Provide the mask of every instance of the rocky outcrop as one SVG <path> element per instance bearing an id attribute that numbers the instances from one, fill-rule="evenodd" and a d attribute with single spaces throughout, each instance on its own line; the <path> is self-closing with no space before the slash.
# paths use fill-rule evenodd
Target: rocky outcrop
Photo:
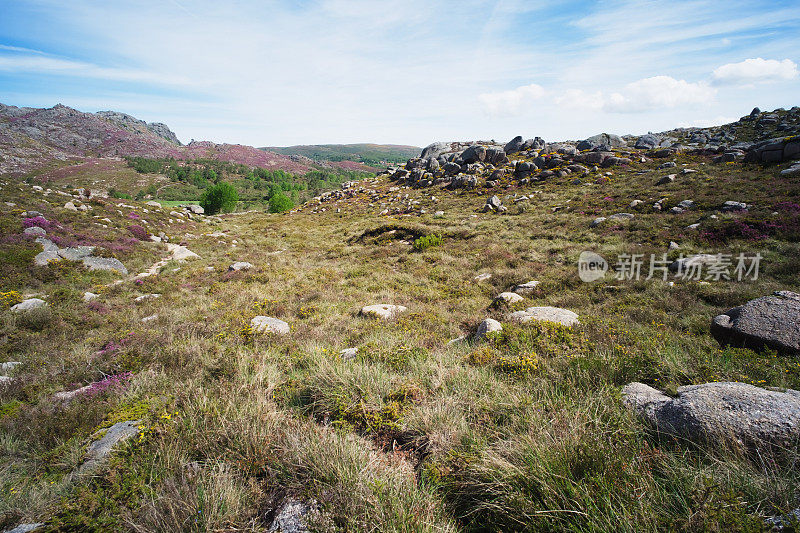
<path id="1" fill-rule="evenodd" d="M 720 344 L 756 349 L 767 348 L 788 354 L 800 354 L 800 294 L 788 291 L 779 291 L 770 296 L 760 297 L 741 306 L 735 307 L 715 317 L 711 324 L 711 333 Z"/>
<path id="2" fill-rule="evenodd" d="M 778 163 L 791 160 L 800 159 L 800 136 L 795 135 L 789 137 L 775 138 L 762 141 L 755 144 L 748 150 L 745 156 L 745 161 L 749 162 L 764 163 Z"/>
<path id="3" fill-rule="evenodd" d="M 718 382 L 678 387 L 676 397 L 669 396 L 658 390 L 641 383 L 635 382 L 627 385 L 622 389 L 623 403 L 652 425 L 658 431 L 703 444 L 725 444 L 765 450 L 784 450 L 797 445 L 797 440 L 800 436 L 800 392 L 792 390 L 778 392 L 736 382 Z"/>

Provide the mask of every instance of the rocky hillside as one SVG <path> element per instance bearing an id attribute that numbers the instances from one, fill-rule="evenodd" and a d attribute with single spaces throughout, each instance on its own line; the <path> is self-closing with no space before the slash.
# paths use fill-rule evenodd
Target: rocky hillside
<path id="1" fill-rule="evenodd" d="M 555 177 L 562 178 L 573 174 L 584 176 L 601 168 L 628 166 L 637 161 L 643 162 L 651 158 L 664 160 L 679 154 L 710 157 L 713 162 L 724 163 L 744 160 L 763 163 L 778 163 L 798 158 L 800 151 L 800 108 L 794 107 L 789 110 L 780 109 L 770 113 L 763 113 L 757 108 L 737 122 L 710 128 L 683 128 L 655 134 L 650 133 L 639 137 L 625 137 L 604 133 L 576 142 L 547 143 L 539 137 L 525 140 L 520 135 L 504 145 L 484 141 L 468 142 L 436 142 L 423 149 L 419 157 L 408 160 L 402 168 L 390 167 L 387 171 L 392 179 L 417 187 L 444 185 L 450 188 L 475 188 L 482 177 L 492 186 L 501 182 L 517 181 L 522 185 Z"/>
<path id="2" fill-rule="evenodd" d="M 315 161 L 297 156 L 286 156 L 248 146 L 231 144 L 217 144 L 206 141 L 198 141 L 182 146 L 175 135 L 166 125 L 159 123 L 146 123 L 123 113 L 108 111 L 85 113 L 59 104 L 50 109 L 22 108 L 0 104 L 0 174 L 24 175 L 32 170 L 59 166 L 67 162 L 79 163 L 90 158 L 131 157 L 190 159 L 206 158 L 268 169 L 278 169 L 294 173 L 303 173 L 315 167 Z M 364 165 L 357 164 L 359 170 L 368 170 Z"/>
<path id="3" fill-rule="evenodd" d="M 104 198 L 61 181 L 0 175 L 0 425 L 0 530 L 31 531 L 542 531 L 796 531 L 800 512 L 800 167 L 797 109 L 753 114 L 731 125 L 622 138 L 604 133 L 575 143 L 516 138 L 509 142 L 434 143 L 403 165 L 343 186 L 282 214 L 251 211 L 206 217 L 196 206 L 165 207 L 156 202 Z M 86 174 L 113 180 L 113 169 L 97 163 Z"/>

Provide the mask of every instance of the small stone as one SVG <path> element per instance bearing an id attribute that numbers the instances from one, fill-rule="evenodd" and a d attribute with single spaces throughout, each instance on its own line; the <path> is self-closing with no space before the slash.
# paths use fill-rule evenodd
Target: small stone
<path id="1" fill-rule="evenodd" d="M 525 294 L 529 293 L 534 292 L 541 282 L 533 280 L 528 282 L 514 286 L 512 290 L 514 293 L 521 294 Z"/>
<path id="2" fill-rule="evenodd" d="M 99 295 L 94 293 L 86 291 L 88 292 L 84 292 L 83 297 L 83 301 L 85 302 L 89 302 L 95 300 L 98 296 Z"/>
<path id="3" fill-rule="evenodd" d="M 355 358 L 357 356 L 358 348 L 347 348 L 340 351 L 340 355 L 343 360 L 351 360 Z"/>
<path id="4" fill-rule="evenodd" d="M 34 309 L 46 307 L 48 306 L 47 302 L 41 299 L 37 298 L 30 298 L 23 301 L 11 307 L 10 311 L 17 312 L 21 312 L 28 311 Z"/>
<path id="5" fill-rule="evenodd" d="M 28 235 L 38 235 L 42 236 L 47 234 L 46 230 L 38 226 L 32 226 L 23 230 L 23 234 Z"/>
<path id="6" fill-rule="evenodd" d="M 105 461 L 111 453 L 113 449 L 118 443 L 122 442 L 139 433 L 140 429 L 138 427 L 141 421 L 123 421 L 115 424 L 106 430 L 101 438 L 91 443 L 88 447 L 86 457 L 86 461 L 79 467 L 78 474 L 87 474 L 96 471 Z"/>
<path id="7" fill-rule="evenodd" d="M 228 271 L 246 271 L 252 269 L 253 265 L 248 262 L 240 261 L 232 264 L 228 267 Z"/>
<path id="8" fill-rule="evenodd" d="M 134 301 L 138 303 L 144 301 L 158 298 L 162 295 L 153 293 L 154 294 L 147 294 L 139 296 L 134 299 Z"/>
<path id="9" fill-rule="evenodd" d="M 493 301 L 493 305 L 512 304 L 523 301 L 524 299 L 523 297 L 513 292 L 503 292 L 498 295 Z"/>
<path id="10" fill-rule="evenodd" d="M 474 338 L 477 341 L 483 340 L 486 336 L 490 333 L 502 331 L 502 327 L 501 323 L 496 320 L 488 318 L 482 321 L 479 325 L 476 331 Z"/>
<path id="11" fill-rule="evenodd" d="M 580 324 L 577 314 L 570 310 L 554 307 L 545 306 L 543 307 L 530 307 L 523 311 L 512 313 L 512 317 L 515 321 L 522 322 L 527 322 L 531 320 L 552 322 L 560 324 L 567 327 Z"/>
<path id="12" fill-rule="evenodd" d="M 485 281 L 491 279 L 492 275 L 491 273 L 483 273 L 479 274 L 473 278 L 476 281 Z"/>
<path id="13" fill-rule="evenodd" d="M 407 310 L 406 306 L 390 304 L 377 304 L 363 307 L 359 313 L 363 316 L 378 318 L 385 320 L 391 319 Z"/>
<path id="14" fill-rule="evenodd" d="M 288 323 L 282 320 L 276 318 L 264 316 L 256 316 L 251 321 L 251 326 L 254 332 L 263 333 L 271 333 L 279 335 L 284 335 L 290 333 L 290 327 Z"/>
<path id="15" fill-rule="evenodd" d="M 158 318 L 158 314 L 154 314 L 149 316 L 148 316 L 141 319 L 141 323 L 145 323 L 157 320 Z"/>

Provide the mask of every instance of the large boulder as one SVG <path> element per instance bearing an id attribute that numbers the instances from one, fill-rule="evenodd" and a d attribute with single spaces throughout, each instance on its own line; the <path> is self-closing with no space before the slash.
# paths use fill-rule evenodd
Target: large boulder
<path id="1" fill-rule="evenodd" d="M 634 146 L 635 148 L 649 150 L 653 149 L 660 144 L 659 139 L 654 135 L 650 134 L 646 134 L 638 138 Z"/>
<path id="2" fill-rule="evenodd" d="M 626 141 L 617 135 L 605 133 L 601 133 L 588 138 L 580 142 L 576 147 L 580 150 L 590 150 L 596 147 L 603 146 L 609 146 L 613 148 L 617 148 L 627 146 Z"/>
<path id="3" fill-rule="evenodd" d="M 504 147 L 505 154 L 509 154 L 521 151 L 525 143 L 525 142 L 522 136 L 517 136 L 506 144 Z"/>
<path id="4" fill-rule="evenodd" d="M 622 389 L 623 403 L 654 426 L 658 431 L 704 444 L 721 443 L 757 448 L 763 450 L 773 446 L 779 449 L 794 448 L 800 435 L 800 392 L 792 390 L 777 392 L 738 382 L 719 382 L 679 387 L 676 396 L 672 397 L 642 383 L 635 382 L 627 385 Z"/>
<path id="5" fill-rule="evenodd" d="M 487 151 L 485 146 L 481 145 L 473 145 L 468 148 L 461 154 L 460 158 L 463 164 L 468 164 L 477 162 L 481 162 L 485 161 Z"/>
<path id="6" fill-rule="evenodd" d="M 782 353 L 795 354 L 800 353 L 800 294 L 788 291 L 778 291 L 772 296 L 767 296 L 755 299 L 741 306 L 735 307 L 715 317 L 711 324 L 711 333 L 720 344 L 758 349 L 763 348 L 771 348 Z"/>

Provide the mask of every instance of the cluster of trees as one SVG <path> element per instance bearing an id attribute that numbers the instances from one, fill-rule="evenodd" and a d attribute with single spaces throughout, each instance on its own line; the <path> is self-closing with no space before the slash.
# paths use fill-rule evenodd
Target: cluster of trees
<path id="1" fill-rule="evenodd" d="M 198 200 L 211 201 L 222 193 L 217 186 L 223 183 L 234 191 L 238 202 L 247 208 L 260 204 L 267 204 L 271 212 L 282 212 L 326 190 L 337 188 L 342 182 L 362 179 L 371 174 L 363 172 L 334 169 L 316 169 L 299 176 L 279 169 L 272 170 L 210 159 L 198 159 L 186 161 L 178 161 L 172 158 L 156 159 L 133 157 L 128 159 L 128 165 L 139 173 L 158 173 L 166 176 L 175 184 L 158 189 L 152 184 L 148 189 L 136 193 L 137 200 L 148 194 L 167 200 Z M 226 186 L 225 199 L 231 199 L 230 191 Z M 120 191 L 114 192 L 118 194 L 126 194 Z"/>

